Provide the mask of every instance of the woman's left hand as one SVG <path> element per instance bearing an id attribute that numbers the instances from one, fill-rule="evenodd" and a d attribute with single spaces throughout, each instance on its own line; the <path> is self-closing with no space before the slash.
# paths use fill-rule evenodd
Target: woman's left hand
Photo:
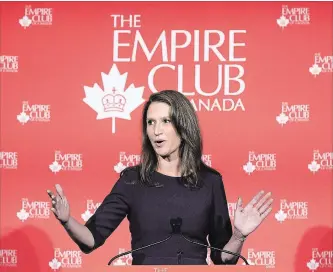
<path id="1" fill-rule="evenodd" d="M 263 198 L 264 191 L 260 191 L 244 208 L 241 197 L 237 202 L 234 220 L 234 227 L 244 235 L 242 236 L 246 236 L 253 232 L 262 222 L 268 215 L 272 209 L 271 205 L 274 199 L 270 198 L 271 194 L 269 191 Z"/>

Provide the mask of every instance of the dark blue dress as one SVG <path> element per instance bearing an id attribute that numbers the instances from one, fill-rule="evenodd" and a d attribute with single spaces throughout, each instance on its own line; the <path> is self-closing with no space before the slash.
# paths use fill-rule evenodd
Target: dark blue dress
<path id="1" fill-rule="evenodd" d="M 171 232 L 170 219 L 180 217 L 182 221 L 181 229 L 183 234 L 190 239 L 203 244 L 207 244 L 207 235 L 210 245 L 222 249 L 232 236 L 232 227 L 229 216 L 226 196 L 221 176 L 208 170 L 201 171 L 200 175 L 204 182 L 202 188 L 194 190 L 185 187 L 181 182 L 181 178 L 167 176 L 157 172 L 153 173 L 152 178 L 164 187 L 148 187 L 138 182 L 138 172 L 134 170 L 128 170 L 121 176 L 95 213 L 85 224 L 94 236 L 95 244 L 94 249 L 88 249 L 80 245 L 82 252 L 89 253 L 102 245 L 126 216 L 128 217 L 132 239 L 131 246 L 135 249 L 167 238 Z M 206 265 L 207 248 L 202 246 L 190 243 L 179 235 L 175 235 L 164 243 L 132 253 L 132 265 Z M 212 250 L 210 257 L 214 264 L 224 264 L 221 259 L 221 252 Z"/>

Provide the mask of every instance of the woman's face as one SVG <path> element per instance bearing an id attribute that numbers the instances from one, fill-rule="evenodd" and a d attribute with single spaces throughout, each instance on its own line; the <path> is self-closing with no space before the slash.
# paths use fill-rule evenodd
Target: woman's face
<path id="1" fill-rule="evenodd" d="M 157 154 L 162 157 L 169 157 L 170 159 L 174 159 L 179 157 L 179 148 L 181 140 L 174 126 L 171 121 L 170 114 L 170 107 L 168 104 L 160 102 L 154 102 L 150 104 L 147 113 L 147 134 L 154 149 Z"/>

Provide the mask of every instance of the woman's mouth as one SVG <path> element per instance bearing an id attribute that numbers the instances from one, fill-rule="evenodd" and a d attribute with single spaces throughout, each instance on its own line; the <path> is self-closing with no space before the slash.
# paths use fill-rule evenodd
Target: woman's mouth
<path id="1" fill-rule="evenodd" d="M 163 146 L 165 142 L 165 140 L 156 140 L 158 141 L 154 141 L 156 147 L 159 148 Z"/>

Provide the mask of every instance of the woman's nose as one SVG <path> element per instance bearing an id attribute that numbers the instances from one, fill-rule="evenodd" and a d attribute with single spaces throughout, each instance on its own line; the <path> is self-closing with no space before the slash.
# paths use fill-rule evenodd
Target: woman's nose
<path id="1" fill-rule="evenodd" d="M 154 131 L 155 135 L 158 135 L 162 133 L 162 127 L 160 123 L 157 123 L 155 126 Z"/>

